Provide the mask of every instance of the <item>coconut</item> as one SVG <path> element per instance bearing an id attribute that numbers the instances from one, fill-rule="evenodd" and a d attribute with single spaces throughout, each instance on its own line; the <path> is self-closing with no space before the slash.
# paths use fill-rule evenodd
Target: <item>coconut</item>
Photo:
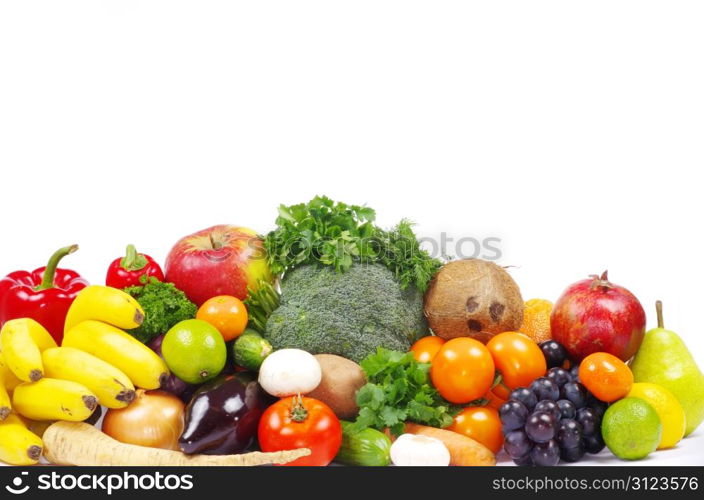
<path id="1" fill-rule="evenodd" d="M 460 337 L 471 337 L 485 343 L 497 334 L 508 331 L 516 331 L 522 323 L 524 307 L 524 303 L 518 286 L 505 269 L 492 262 L 479 259 L 468 259 L 450 262 L 442 267 L 431 282 L 425 296 L 424 309 L 429 325 L 435 334 L 445 339 Z"/>

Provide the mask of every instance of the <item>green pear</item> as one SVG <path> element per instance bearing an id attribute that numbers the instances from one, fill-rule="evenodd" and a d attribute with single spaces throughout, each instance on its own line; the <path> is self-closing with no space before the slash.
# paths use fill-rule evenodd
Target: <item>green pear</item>
<path id="1" fill-rule="evenodd" d="M 656 304 L 658 320 L 658 327 L 652 329 L 646 333 L 642 343 L 631 364 L 635 382 L 648 382 L 660 385 L 672 392 L 679 401 L 684 410 L 686 417 L 686 427 L 685 436 L 691 434 L 704 419 L 704 376 L 681 338 L 674 332 L 664 328 L 661 302 L 657 300 Z"/>

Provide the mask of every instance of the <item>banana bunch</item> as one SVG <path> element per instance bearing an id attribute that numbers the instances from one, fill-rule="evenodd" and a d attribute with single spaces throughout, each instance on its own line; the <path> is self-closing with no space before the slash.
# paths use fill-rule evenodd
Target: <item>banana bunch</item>
<path id="1" fill-rule="evenodd" d="M 128 294 L 117 289 L 103 286 L 89 286 L 79 293 L 68 312 L 62 348 L 73 348 L 89 354 L 111 365 L 123 373 L 134 386 L 149 390 L 159 388 L 169 375 L 169 371 L 163 360 L 153 351 L 123 330 L 139 327 L 144 318 L 144 312 L 138 302 Z M 134 392 L 125 397 L 134 398 Z"/>
<path id="2" fill-rule="evenodd" d="M 29 465 L 37 462 L 42 450 L 42 439 L 27 428 L 27 419 L 41 422 L 58 420 L 81 421 L 88 419 L 99 404 L 112 409 L 125 408 L 135 397 L 135 386 L 145 389 L 158 389 L 169 374 L 167 366 L 157 354 L 123 330 L 139 327 L 144 318 L 144 311 L 135 299 L 123 291 L 110 287 L 93 285 L 87 287 L 79 293 L 68 311 L 62 345 L 58 346 L 44 327 L 33 319 L 24 318 L 7 321 L 0 331 L 0 460 L 17 465 Z"/>

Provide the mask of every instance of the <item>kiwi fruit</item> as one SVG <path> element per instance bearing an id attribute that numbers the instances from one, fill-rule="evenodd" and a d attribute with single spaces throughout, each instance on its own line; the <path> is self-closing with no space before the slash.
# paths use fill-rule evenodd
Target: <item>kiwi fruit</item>
<path id="1" fill-rule="evenodd" d="M 460 337 L 470 337 L 485 343 L 497 334 L 508 331 L 516 331 L 522 323 L 524 304 L 519 287 L 505 269 L 492 262 L 479 259 L 464 259 L 450 262 L 444 265 L 432 280 L 425 295 L 424 308 L 430 327 L 436 335 L 445 339 Z"/>

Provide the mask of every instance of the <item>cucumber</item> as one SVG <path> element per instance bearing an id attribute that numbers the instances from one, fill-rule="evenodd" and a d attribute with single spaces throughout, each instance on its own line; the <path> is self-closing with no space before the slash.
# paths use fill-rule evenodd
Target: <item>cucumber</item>
<path id="1" fill-rule="evenodd" d="M 391 442 L 388 436 L 381 432 L 375 429 L 369 428 L 357 432 L 353 432 L 351 422 L 342 421 L 343 435 L 342 445 L 334 461 L 344 464 L 355 466 L 386 466 L 390 464 L 390 454 Z"/>
<path id="2" fill-rule="evenodd" d="M 264 360 L 273 350 L 271 344 L 259 334 L 248 328 L 240 337 L 236 339 L 233 345 L 233 355 L 236 364 L 250 370 L 258 370 Z"/>

